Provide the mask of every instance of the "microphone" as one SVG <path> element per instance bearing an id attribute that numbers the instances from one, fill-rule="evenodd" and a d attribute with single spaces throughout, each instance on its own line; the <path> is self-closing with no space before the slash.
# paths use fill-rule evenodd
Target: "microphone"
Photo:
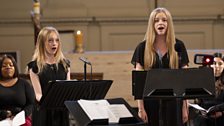
<path id="1" fill-rule="evenodd" d="M 89 65 L 91 65 L 91 61 L 90 63 L 85 57 L 79 57 L 80 60 Z"/>
<path id="2" fill-rule="evenodd" d="M 92 68 L 91 62 L 88 61 L 87 58 L 83 57 L 79 57 L 80 60 L 84 62 L 84 78 L 85 82 L 87 79 L 87 74 L 86 70 L 87 72 L 86 68 L 86 64 L 90 65 L 91 67 L 91 73 L 90 77 L 91 77 L 90 79 L 92 80 Z"/>

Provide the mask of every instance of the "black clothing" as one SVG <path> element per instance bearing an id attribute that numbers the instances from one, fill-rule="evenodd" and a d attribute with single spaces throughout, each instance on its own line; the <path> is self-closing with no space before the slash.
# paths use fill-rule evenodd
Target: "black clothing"
<path id="1" fill-rule="evenodd" d="M 209 99 L 201 99 L 201 106 L 206 109 L 210 108 L 210 107 L 214 106 L 215 107 L 211 110 L 214 112 L 223 112 L 224 110 L 224 90 L 222 90 L 218 96 L 216 98 L 212 99 L 211 98 Z M 197 126 L 224 126 L 224 115 L 223 115 L 220 117 L 214 119 L 214 118 L 209 117 L 209 113 L 207 117 L 201 116 L 199 113 L 196 118 L 194 120 L 194 125 Z"/>
<path id="2" fill-rule="evenodd" d="M 141 66 L 144 66 L 144 54 L 146 41 L 144 41 L 140 43 L 136 48 L 133 55 L 131 62 L 134 66 L 135 67 L 136 67 L 136 63 L 140 63 Z M 180 61 L 180 67 L 187 65 L 188 65 L 189 61 L 187 51 L 183 42 L 177 39 L 176 40 L 176 44 L 178 49 L 175 50 L 178 50 L 178 54 Z M 156 53 L 156 63 L 151 67 L 154 68 L 169 68 L 169 57 L 167 52 L 161 59 L 161 63 L 160 60 L 159 55 L 160 54 Z"/>
<path id="3" fill-rule="evenodd" d="M 13 115 L 15 115 L 19 112 L 23 110 L 25 111 L 25 115 L 26 117 L 31 115 L 35 99 L 35 96 L 33 88 L 31 84 L 30 84 L 25 80 L 18 78 L 17 82 L 12 86 L 8 87 L 4 87 L 4 86 L 0 84 L 0 113 L 4 114 L 4 111 L 9 110 L 11 111 Z M 4 119 L 3 117 L 2 119 Z"/>
<path id="4" fill-rule="evenodd" d="M 69 126 L 68 111 L 64 110 L 52 109 L 39 109 L 38 103 L 37 103 L 34 110 L 32 119 L 33 123 L 33 126 Z M 44 66 L 43 71 L 39 73 L 38 72 L 37 63 L 36 61 L 31 61 L 28 65 L 28 69 L 32 69 L 34 73 L 37 73 L 39 78 L 42 91 L 42 94 L 45 95 L 46 91 L 47 86 L 48 88 L 49 81 L 62 80 L 66 80 L 67 78 L 67 72 L 62 63 L 59 63 L 57 69 L 56 64 L 46 64 L 46 66 Z M 66 61 L 67 65 L 66 67 L 70 67 L 70 63 L 68 60 Z"/>
<path id="5" fill-rule="evenodd" d="M 158 99 L 155 99 L 151 100 L 144 100 L 144 105 L 146 112 L 148 116 L 148 121 L 150 126 L 159 126 L 159 119 L 161 119 L 161 116 L 164 121 L 163 124 L 165 126 L 175 126 L 176 124 L 177 119 L 175 118 L 177 113 L 176 112 L 176 100 L 171 99 L 163 100 Z M 144 54 L 146 41 L 143 41 L 137 46 L 134 52 L 131 62 L 134 66 L 135 67 L 136 67 L 136 63 L 140 63 L 140 65 L 144 67 Z M 176 40 L 176 45 L 175 47 L 178 52 L 180 68 L 183 66 L 188 65 L 189 61 L 187 52 L 183 42 L 177 39 Z M 156 53 L 156 62 L 153 64 L 152 69 L 161 68 L 169 68 L 169 56 L 167 52 L 164 56 L 160 57 L 158 53 Z M 159 114 L 161 110 L 162 114 L 163 115 L 159 115 Z"/>

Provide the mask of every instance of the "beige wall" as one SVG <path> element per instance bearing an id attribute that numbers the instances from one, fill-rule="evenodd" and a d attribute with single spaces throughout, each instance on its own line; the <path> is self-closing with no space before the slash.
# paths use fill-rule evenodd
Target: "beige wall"
<path id="1" fill-rule="evenodd" d="M 34 48 L 33 33 L 32 35 L 33 29 L 29 26 L 28 28 L 27 25 L 22 25 L 18 27 L 17 25 L 4 25 L 6 26 L 1 26 L 0 35 L 0 51 L 3 52 L 10 52 L 10 51 L 14 52 L 14 51 L 18 53 L 19 58 L 18 60 L 20 65 L 19 67 L 21 72 L 25 71 L 25 67 L 27 63 L 31 60 L 31 58 Z"/>
<path id="2" fill-rule="evenodd" d="M 133 51 L 136 46 L 143 38 L 146 30 L 148 17 L 150 12 L 155 7 L 155 2 L 152 0 L 62 0 L 46 0 L 41 2 L 41 11 L 42 13 L 41 22 L 43 26 L 50 25 L 55 27 L 59 30 L 82 30 L 84 34 L 84 43 L 86 51 Z M 187 49 L 224 49 L 224 1 L 222 0 L 158 0 L 158 6 L 166 7 L 172 13 L 174 21 L 176 36 L 184 41 Z M 17 1 L 2 0 L 0 6 L 0 51 L 18 51 L 20 54 L 21 72 L 24 72 L 25 66 L 30 60 L 34 49 L 33 32 L 33 26 L 30 17 L 30 12 L 32 9 L 32 1 L 23 0 Z M 111 64 L 115 64 L 118 68 L 122 64 L 128 64 L 127 68 L 121 70 L 124 71 L 116 71 L 116 69 L 111 68 L 115 74 L 108 71 L 103 71 L 106 79 L 114 79 L 115 85 L 111 88 L 114 90 L 121 89 L 121 92 L 126 94 L 119 94 L 119 96 L 124 96 L 129 95 L 127 99 L 130 99 L 130 86 L 127 92 L 119 86 L 131 83 L 129 82 L 123 82 L 126 80 L 130 81 L 130 75 L 129 71 L 133 68 L 130 65 L 130 55 L 125 55 L 124 61 L 120 61 L 123 57 L 124 54 L 119 54 L 119 56 L 114 58 L 109 55 L 96 58 L 97 59 L 93 60 L 97 64 L 98 60 L 108 59 L 100 66 L 99 70 L 103 70 Z M 76 69 L 76 61 L 72 65 L 72 72 L 80 71 Z M 73 54 L 67 54 L 69 59 L 72 60 L 77 60 L 77 57 L 72 57 Z M 127 78 L 123 80 L 123 73 L 127 72 Z M 113 93 L 109 96 L 116 96 L 118 95 Z M 65 45 L 68 40 L 66 39 L 63 42 Z M 102 54 L 98 53 L 94 55 L 100 56 Z"/>
<path id="3" fill-rule="evenodd" d="M 43 26 L 50 25 L 55 27 L 60 30 L 82 30 L 84 34 L 84 39 L 85 49 L 89 51 L 102 51 L 125 50 L 133 50 L 138 43 L 143 39 L 146 29 L 148 16 L 151 10 L 154 8 L 155 4 L 154 0 L 96 0 L 92 1 L 82 0 L 63 0 L 65 1 L 57 0 L 46 0 L 41 2 L 41 11 L 42 15 L 41 20 Z M 166 7 L 173 15 L 176 33 L 176 36 L 184 41 L 188 49 L 220 49 L 224 48 L 223 39 L 224 41 L 224 0 L 218 0 L 213 1 L 209 0 L 162 0 L 158 0 L 158 6 Z M 26 66 L 24 65 L 31 57 L 34 48 L 33 41 L 33 26 L 30 17 L 30 12 L 32 9 L 32 1 L 22 0 L 16 3 L 14 1 L 2 0 L 0 7 L 0 44 L 1 50 L 19 50 L 21 53 L 22 70 Z M 66 43 L 67 39 L 63 42 Z"/>

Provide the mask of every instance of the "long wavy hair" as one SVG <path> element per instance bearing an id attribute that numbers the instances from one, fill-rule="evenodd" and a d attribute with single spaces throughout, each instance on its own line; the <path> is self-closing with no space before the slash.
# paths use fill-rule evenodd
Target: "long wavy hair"
<path id="1" fill-rule="evenodd" d="M 224 91 L 224 70 L 222 70 L 221 74 L 218 78 L 215 83 L 216 95 L 217 98 L 221 93 L 222 92 Z M 216 52 L 215 54 L 214 52 L 214 57 L 217 58 L 218 58 L 223 61 L 224 59 L 222 57 L 222 53 Z M 213 69 L 215 69 L 214 67 Z"/>
<path id="2" fill-rule="evenodd" d="M 157 14 L 161 12 L 165 14 L 167 18 L 168 26 L 166 34 L 166 43 L 168 50 L 168 54 L 170 58 L 169 61 L 169 67 L 172 69 L 176 69 L 179 67 L 178 64 L 178 56 L 175 50 L 175 48 L 174 46 L 176 41 L 175 40 L 175 35 L 174 30 L 172 17 L 170 13 L 167 9 L 163 8 L 155 8 L 151 13 L 148 21 L 148 25 L 145 37 L 146 43 L 144 57 L 144 69 L 151 69 L 151 68 L 156 61 L 156 50 L 154 46 L 156 36 L 156 32 L 154 26 L 155 22 L 155 18 Z"/>
<path id="3" fill-rule="evenodd" d="M 42 28 L 38 35 L 37 40 L 36 46 L 32 59 L 33 61 L 37 61 L 38 73 L 41 72 L 42 72 L 43 69 L 46 64 L 45 60 L 46 58 L 45 51 L 46 53 L 45 42 L 47 42 L 51 33 L 55 33 L 58 36 L 59 40 L 58 47 L 57 51 L 55 55 L 56 65 L 58 69 L 58 63 L 62 63 L 66 71 L 68 70 L 67 67 L 66 61 L 64 56 L 62 52 L 61 45 L 61 40 L 59 34 L 59 32 L 53 27 L 45 27 L 43 28 Z"/>
<path id="4" fill-rule="evenodd" d="M 216 97 L 218 97 L 221 93 L 222 92 L 224 91 L 224 70 L 221 74 L 221 75 L 217 81 L 215 83 L 215 88 L 216 90 L 215 89 L 216 93 Z"/>

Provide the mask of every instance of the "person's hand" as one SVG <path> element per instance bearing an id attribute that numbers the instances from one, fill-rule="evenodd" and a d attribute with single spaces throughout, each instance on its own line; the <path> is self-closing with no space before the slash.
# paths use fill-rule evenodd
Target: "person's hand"
<path id="1" fill-rule="evenodd" d="M 5 111 L 7 112 L 7 116 L 5 117 L 9 118 L 12 117 L 12 112 L 9 110 Z"/>
<path id="2" fill-rule="evenodd" d="M 186 100 L 183 101 L 182 112 L 182 119 L 183 123 L 186 123 L 188 120 L 188 116 L 189 112 L 187 102 Z"/>
<path id="3" fill-rule="evenodd" d="M 213 114 L 219 110 L 219 109 L 218 105 L 216 105 L 209 108 L 208 116 L 209 115 Z"/>
<path id="4" fill-rule="evenodd" d="M 183 123 L 186 123 L 188 120 L 188 113 L 186 109 L 184 112 L 183 110 L 182 117 Z"/>
<path id="5" fill-rule="evenodd" d="M 42 94 L 36 94 L 36 99 L 39 103 L 42 96 Z"/>
<path id="6" fill-rule="evenodd" d="M 145 110 L 143 109 L 144 110 L 140 110 L 138 111 L 138 115 L 143 121 L 143 122 L 147 123 L 148 122 L 148 118 Z"/>

